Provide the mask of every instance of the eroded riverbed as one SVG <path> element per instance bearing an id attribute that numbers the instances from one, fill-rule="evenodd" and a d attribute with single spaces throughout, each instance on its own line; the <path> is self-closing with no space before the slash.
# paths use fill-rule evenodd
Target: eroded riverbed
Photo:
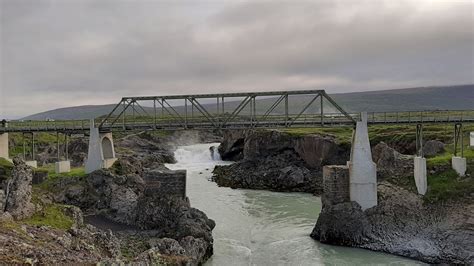
<path id="1" fill-rule="evenodd" d="M 212 219 L 216 221 L 216 227 L 213 232 L 214 240 L 214 255 L 205 265 L 324 265 L 421 265 L 421 263 L 395 256 L 361 249 L 340 247 L 321 244 L 309 237 L 321 209 L 321 203 L 319 197 L 301 193 L 286 193 L 263 191 L 234 189 L 219 187 L 213 182 L 209 181 L 212 175 L 212 170 L 216 164 L 223 164 L 227 163 L 211 157 L 209 147 L 219 144 L 200 144 L 179 147 L 174 153 L 178 163 L 166 165 L 171 169 L 187 169 L 187 194 L 190 199 L 192 206 L 203 211 Z"/>

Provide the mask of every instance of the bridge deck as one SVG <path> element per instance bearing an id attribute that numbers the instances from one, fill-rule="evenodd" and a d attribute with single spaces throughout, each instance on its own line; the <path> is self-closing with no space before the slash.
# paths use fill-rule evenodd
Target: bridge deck
<path id="1" fill-rule="evenodd" d="M 207 117 L 201 115 L 188 118 L 184 121 L 175 117 L 157 118 L 150 116 L 134 117 L 136 118 L 126 117 L 125 123 L 103 123 L 99 130 L 103 132 L 137 130 L 171 130 L 194 129 L 232 129 L 255 128 L 277 128 L 300 127 L 327 127 L 350 126 L 354 126 L 354 121 L 359 119 L 359 114 L 348 114 L 353 120 L 349 119 L 345 116 L 340 114 L 325 114 L 322 116 L 318 114 L 306 114 L 298 116 L 294 115 L 289 116 L 279 115 L 267 115 L 247 116 L 241 115 L 236 117 L 231 121 L 226 121 L 229 118 L 225 116 L 214 116 L 212 121 Z M 368 113 L 368 124 L 421 124 L 474 123 L 474 110 L 463 110 L 461 111 L 434 111 L 412 112 L 374 112 Z M 7 127 L 0 127 L 0 133 L 15 132 L 25 133 L 36 132 L 60 132 L 74 134 L 79 134 L 89 132 L 90 120 L 68 120 L 66 121 L 10 121 Z M 96 125 L 104 120 L 95 119 Z"/>

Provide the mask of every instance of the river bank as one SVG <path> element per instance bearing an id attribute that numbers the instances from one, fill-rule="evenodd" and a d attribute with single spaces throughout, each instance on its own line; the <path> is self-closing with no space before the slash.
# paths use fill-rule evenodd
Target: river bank
<path id="1" fill-rule="evenodd" d="M 417 195 L 413 177 L 413 156 L 402 154 L 382 141 L 372 147 L 373 160 L 376 164 L 379 187 L 379 207 L 363 212 L 349 201 L 341 205 L 331 206 L 324 204 L 316 225 L 311 236 L 323 243 L 363 248 L 400 255 L 431 263 L 471 263 L 474 252 L 474 230 L 472 214 L 474 210 L 472 204 L 473 195 L 472 166 L 472 158 L 468 157 L 469 171 L 466 177 L 460 179 L 450 167 L 449 161 L 445 160 L 447 145 L 439 140 L 429 140 L 425 142 L 424 151 L 428 157 L 429 187 L 428 192 L 424 197 Z M 310 135 L 293 135 L 280 131 L 242 131 L 224 135 L 224 140 L 219 148 L 222 158 L 237 159 L 237 162 L 229 166 L 217 166 L 214 171 L 213 180 L 221 187 L 261 189 L 276 191 L 297 191 L 308 192 L 319 195 L 323 192 L 322 169 L 324 165 L 337 164 L 344 165 L 348 158 L 348 147 L 339 141 L 342 136 Z M 384 140 L 401 150 L 409 150 L 413 145 L 409 140 L 403 139 L 397 143 L 388 135 Z M 316 145 L 304 145 L 304 140 L 309 140 Z M 306 178 L 304 173 L 312 173 L 312 178 Z M 307 160 L 314 159 L 311 166 Z"/>
<path id="2" fill-rule="evenodd" d="M 188 196 L 195 207 L 203 211 L 212 219 L 216 221 L 216 226 L 213 231 L 214 243 L 214 254 L 204 265 L 300 265 L 304 266 L 330 264 L 335 265 L 379 265 L 392 263 L 406 265 L 423 265 L 415 261 L 392 255 L 360 249 L 341 247 L 323 244 L 312 239 L 309 235 L 322 207 L 320 198 L 308 193 L 284 192 L 273 192 L 264 190 L 234 189 L 219 186 L 214 182 L 210 182 L 214 166 L 230 165 L 227 161 L 213 160 L 208 151 L 210 147 L 220 144 L 200 144 L 179 147 L 175 152 L 176 164 L 165 164 L 170 169 L 187 169 L 188 177 Z"/>
<path id="3" fill-rule="evenodd" d="M 164 162 L 175 162 L 171 147 L 180 143 L 179 136 L 174 135 L 162 138 L 147 134 L 124 136 L 117 141 L 120 159 L 110 170 L 99 170 L 87 175 L 81 173 L 77 175 L 72 174 L 58 175 L 47 179 L 39 185 L 31 186 L 33 171 L 19 159 L 14 160 L 15 166 L 8 166 L 12 174 L 7 174 L 1 188 L 0 203 L 1 207 L 15 201 L 11 195 L 28 195 L 17 208 L 2 208 L 0 223 L 0 241 L 4 248 L 0 248 L 0 261 L 4 262 L 29 263 L 122 263 L 188 265 L 200 265 L 213 255 L 213 242 L 212 231 L 216 224 L 201 211 L 192 207 L 188 198 L 175 180 L 182 180 L 185 185 L 186 171 L 168 171 L 164 166 Z M 184 139 L 191 141 L 195 136 L 199 141 L 199 136 L 188 132 Z M 23 180 L 19 186 L 13 187 L 8 184 L 17 180 Z M 14 249 L 18 245 L 26 247 L 21 249 Z M 62 245 L 57 250 L 53 250 L 56 245 Z M 98 220 L 90 217 L 103 217 Z M 67 210 L 74 210 L 73 215 Z"/>

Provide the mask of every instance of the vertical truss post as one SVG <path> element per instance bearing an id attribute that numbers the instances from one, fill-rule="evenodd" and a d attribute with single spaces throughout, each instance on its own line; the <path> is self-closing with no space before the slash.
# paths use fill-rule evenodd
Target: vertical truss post
<path id="1" fill-rule="evenodd" d="M 56 132 L 56 136 L 57 148 L 57 160 L 60 161 L 60 152 L 59 137 L 59 132 Z"/>
<path id="2" fill-rule="evenodd" d="M 154 128 L 156 131 L 157 127 L 157 116 L 156 103 L 156 99 L 153 99 L 154 116 Z"/>
<path id="3" fill-rule="evenodd" d="M 32 133 L 32 141 L 31 146 L 32 144 L 32 160 L 35 160 L 35 141 L 34 134 L 32 131 L 31 135 Z"/>
<path id="4" fill-rule="evenodd" d="M 127 108 L 124 100 L 123 102 L 123 111 L 122 118 L 123 130 L 127 129 L 126 128 L 126 108 Z"/>
<path id="5" fill-rule="evenodd" d="M 251 126 L 252 126 L 256 118 L 256 109 L 255 104 L 256 106 L 255 96 L 252 96 L 250 104 L 250 116 L 251 120 L 250 118 L 251 124 L 250 122 Z"/>
<path id="6" fill-rule="evenodd" d="M 421 157 L 425 156 L 423 154 L 423 131 L 422 124 L 417 124 L 416 127 L 416 155 Z"/>
<path id="7" fill-rule="evenodd" d="M 26 146 L 25 137 L 25 133 L 23 133 L 23 159 L 26 160 Z"/>
<path id="8" fill-rule="evenodd" d="M 67 162 L 68 159 L 68 135 L 66 132 L 65 137 L 65 158 Z"/>
<path id="9" fill-rule="evenodd" d="M 321 126 L 324 126 L 324 116 L 323 103 L 323 99 L 324 99 L 321 95 L 320 100 L 320 113 L 321 117 L 320 120 Z"/>
<path id="10" fill-rule="evenodd" d="M 136 127 L 135 126 L 135 121 L 136 123 L 135 118 L 135 100 L 132 100 L 132 128 Z"/>
<path id="11" fill-rule="evenodd" d="M 188 110 L 187 112 L 188 108 L 187 103 L 188 102 L 187 98 L 183 99 L 185 100 L 185 105 L 184 103 L 185 109 L 184 116 L 185 114 L 184 121 L 184 128 L 187 129 L 188 121 Z"/>
<path id="12" fill-rule="evenodd" d="M 461 157 L 463 157 L 463 149 L 464 151 L 463 144 L 463 137 L 462 124 L 460 123 L 456 123 L 454 129 L 454 156 L 457 156 L 457 152 L 459 144 L 461 147 Z"/>
<path id="13" fill-rule="evenodd" d="M 285 109 L 285 127 L 288 127 L 289 112 L 288 109 L 288 94 L 286 94 L 285 97 L 285 105 L 284 103 L 285 107 L 284 107 Z"/>
<path id="14" fill-rule="evenodd" d="M 225 110 L 224 107 L 225 109 L 224 97 L 222 97 L 221 102 L 222 106 L 221 110 L 222 108 L 222 114 L 226 113 L 225 112 Z"/>

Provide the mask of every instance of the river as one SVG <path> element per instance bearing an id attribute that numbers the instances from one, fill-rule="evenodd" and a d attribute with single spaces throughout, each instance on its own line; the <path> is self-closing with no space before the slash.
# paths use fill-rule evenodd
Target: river
<path id="1" fill-rule="evenodd" d="M 216 227 L 213 231 L 214 241 L 214 254 L 206 265 L 305 265 L 422 265 L 422 263 L 392 255 L 360 249 L 334 246 L 322 244 L 309 237 L 321 209 L 321 199 L 310 194 L 298 193 L 285 193 L 254 190 L 234 189 L 219 187 L 213 182 L 209 181 L 212 175 L 212 171 L 215 165 L 228 163 L 212 157 L 208 148 L 219 145 L 215 144 L 200 144 L 178 147 L 174 153 L 178 163 L 165 165 L 171 169 L 187 169 L 187 194 L 193 207 L 200 209 L 216 222 Z"/>

